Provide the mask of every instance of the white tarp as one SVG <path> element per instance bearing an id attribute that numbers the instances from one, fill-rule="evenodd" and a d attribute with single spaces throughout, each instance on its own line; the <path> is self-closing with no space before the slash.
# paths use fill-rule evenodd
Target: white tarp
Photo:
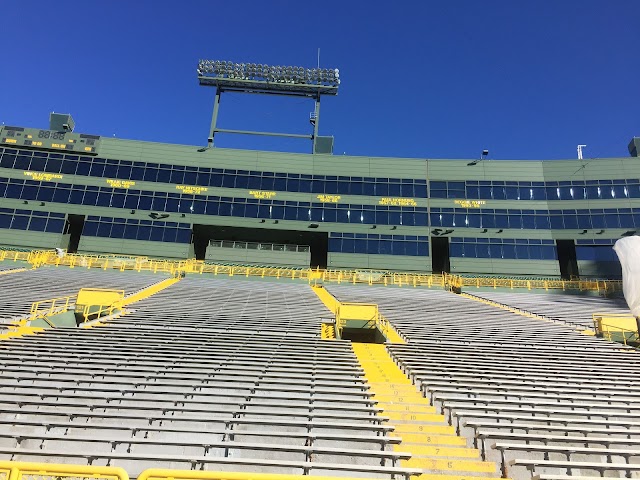
<path id="1" fill-rule="evenodd" d="M 617 255 L 622 266 L 623 294 L 631 312 L 636 317 L 640 317 L 640 236 L 630 236 L 617 240 L 613 248 Z"/>

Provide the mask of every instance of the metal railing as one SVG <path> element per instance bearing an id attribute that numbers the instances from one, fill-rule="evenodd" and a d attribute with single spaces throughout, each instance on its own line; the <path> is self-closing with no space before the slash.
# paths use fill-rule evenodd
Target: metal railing
<path id="1" fill-rule="evenodd" d="M 610 341 L 621 343 L 628 347 L 632 342 L 636 347 L 640 342 L 640 334 L 638 322 L 634 316 L 628 314 L 597 312 L 592 314 L 594 328 L 597 335 Z M 607 322 L 617 322 L 621 323 L 617 325 Z"/>
<path id="2" fill-rule="evenodd" d="M 55 251 L 36 251 L 29 252 L 6 250 L 0 250 L 0 259 L 28 261 L 34 267 L 45 265 L 56 266 L 126 270 L 173 274 L 182 273 L 223 275 L 234 276 L 301 279 L 309 282 L 342 283 L 407 287 L 452 288 L 495 288 L 538 290 L 591 291 L 606 294 L 622 291 L 622 282 L 618 280 L 566 280 L 547 278 L 473 276 L 466 276 L 451 274 L 433 274 L 414 272 L 394 272 L 385 270 L 349 269 L 325 269 L 313 268 L 210 263 L 193 259 L 183 260 L 151 259 L 147 257 L 122 255 L 118 256 L 73 254 L 58 255 Z"/>
<path id="3" fill-rule="evenodd" d="M 356 480 L 356 478 L 307 475 L 255 473 L 245 472 L 224 472 L 193 470 L 181 470 L 150 469 L 142 472 L 137 478 L 137 480 L 307 480 L 311 479 L 316 480 Z M 409 477 L 401 474 L 397 477 Z M 306 474 L 307 467 L 304 467 Z"/>
<path id="4" fill-rule="evenodd" d="M 30 316 L 36 317 L 41 315 L 48 316 L 68 310 L 74 303 L 75 295 L 69 295 L 71 296 L 60 297 L 49 299 L 41 300 L 33 303 L 30 310 Z"/>
<path id="5" fill-rule="evenodd" d="M 16 462 L 0 461 L 0 480 L 90 480 L 129 480 L 129 476 L 124 469 L 116 467 L 111 467 L 61 464 Z"/>
<path id="6" fill-rule="evenodd" d="M 0 480 L 129 480 L 129 476 L 124 469 L 117 467 L 86 465 L 81 465 L 0 461 Z M 307 475 L 257 473 L 245 472 L 220 472 L 212 471 L 190 470 L 148 469 L 138 475 L 137 480 L 307 480 L 311 477 L 315 480 L 357 480 L 349 477 L 312 476 Z M 308 473 L 307 466 L 304 473 Z M 408 478 L 408 474 L 403 476 Z"/>
<path id="7" fill-rule="evenodd" d="M 512 278 L 476 276 L 466 276 L 445 274 L 445 284 L 459 288 L 467 287 L 486 288 L 493 288 L 522 289 L 533 290 L 594 291 L 600 293 L 610 293 L 622 291 L 622 282 L 618 280 L 568 280 L 543 278 L 539 279 L 535 278 Z"/>
<path id="8" fill-rule="evenodd" d="M 306 245 L 286 244 L 277 244 L 257 242 L 231 241 L 227 240 L 211 240 L 208 246 L 219 248 L 243 249 L 254 250 L 287 252 L 310 253 L 310 247 Z"/>

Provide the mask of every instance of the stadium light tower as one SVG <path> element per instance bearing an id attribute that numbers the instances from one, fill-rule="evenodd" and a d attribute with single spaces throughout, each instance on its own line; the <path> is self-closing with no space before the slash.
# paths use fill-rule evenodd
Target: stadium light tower
<path id="1" fill-rule="evenodd" d="M 337 95 L 340 82 L 338 69 L 308 68 L 289 66 L 274 66 L 252 63 L 236 63 L 228 61 L 208 60 L 200 60 L 197 69 L 199 85 L 216 87 L 216 91 L 207 148 L 200 150 L 205 150 L 214 146 L 215 133 L 227 133 L 261 135 L 312 139 L 314 153 L 332 153 L 333 145 L 333 137 L 321 137 L 317 134 L 319 130 L 320 100 L 323 95 Z M 221 94 L 224 92 L 266 94 L 309 98 L 315 100 L 315 109 L 311 115 L 313 128 L 313 133 L 308 135 L 300 134 L 267 132 L 217 128 Z"/>
<path id="2" fill-rule="evenodd" d="M 579 160 L 582 160 L 583 158 L 583 148 L 584 148 L 588 145 L 578 145 L 577 148 L 577 155 Z"/>

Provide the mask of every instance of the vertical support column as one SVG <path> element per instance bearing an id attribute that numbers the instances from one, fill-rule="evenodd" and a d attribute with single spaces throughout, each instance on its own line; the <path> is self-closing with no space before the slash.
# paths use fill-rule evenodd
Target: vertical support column
<path id="1" fill-rule="evenodd" d="M 221 92 L 220 88 L 217 88 L 214 101 L 214 105 L 211 124 L 209 137 L 208 138 L 208 147 L 213 147 L 214 136 L 215 134 L 219 109 L 220 100 Z"/>
<path id="2" fill-rule="evenodd" d="M 313 143 L 312 152 L 315 153 L 315 147 L 319 132 L 319 127 L 320 105 L 320 101 L 321 95 L 320 97 L 319 93 L 315 99 L 315 119 L 313 137 Z"/>

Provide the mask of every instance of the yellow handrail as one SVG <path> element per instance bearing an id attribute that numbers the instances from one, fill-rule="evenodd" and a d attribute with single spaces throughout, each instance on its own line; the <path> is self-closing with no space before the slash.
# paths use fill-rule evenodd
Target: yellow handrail
<path id="1" fill-rule="evenodd" d="M 61 464 L 0 461 L 0 479 L 5 480 L 26 480 L 26 477 L 36 476 L 41 480 L 63 480 L 67 477 L 74 480 L 78 480 L 78 477 L 87 479 L 104 480 L 129 480 L 129 476 L 124 469 L 116 467 L 95 466 L 89 465 L 75 465 Z"/>
<path id="2" fill-rule="evenodd" d="M 70 305 L 75 297 L 75 294 L 70 296 L 60 297 L 49 299 L 41 300 L 33 303 L 30 310 L 30 316 L 51 315 L 63 311 L 68 310 Z"/>
<path id="3" fill-rule="evenodd" d="M 640 341 L 640 333 L 638 330 L 638 325 L 635 317 L 630 314 L 598 312 L 592 314 L 594 328 L 597 334 L 611 341 L 615 341 L 612 335 L 617 334 L 622 337 L 622 343 L 626 346 L 630 340 L 636 343 Z M 623 325 L 615 325 L 603 322 L 607 320 L 615 321 L 617 319 L 622 320 Z M 629 328 L 629 324 L 634 327 Z"/>
<path id="4" fill-rule="evenodd" d="M 284 474 L 251 473 L 249 472 L 224 472 L 193 470 L 178 470 L 156 469 L 149 469 L 142 472 L 137 478 L 137 480 L 309 480 L 310 478 L 314 480 L 356 480 L 355 478 L 343 477 L 319 476 Z M 357 480 L 364 480 L 360 478 Z"/>
<path id="5" fill-rule="evenodd" d="M 67 266 L 71 268 L 91 268 L 127 270 L 174 274 L 178 273 L 205 274 L 253 277 L 267 277 L 305 280 L 309 282 L 340 283 L 412 287 L 436 287 L 460 289 L 464 287 L 487 288 L 594 291 L 606 294 L 623 290 L 620 280 L 568 280 L 541 278 L 507 278 L 467 276 L 452 274 L 433 274 L 410 272 L 394 272 L 362 269 L 342 270 L 242 265 L 207 264 L 200 260 L 191 259 L 185 260 L 151 259 L 145 256 L 72 254 L 57 255 L 55 251 L 42 251 L 36 250 L 31 252 L 0 251 L 0 259 L 29 261 L 35 268 L 43 265 L 60 266 Z"/>

